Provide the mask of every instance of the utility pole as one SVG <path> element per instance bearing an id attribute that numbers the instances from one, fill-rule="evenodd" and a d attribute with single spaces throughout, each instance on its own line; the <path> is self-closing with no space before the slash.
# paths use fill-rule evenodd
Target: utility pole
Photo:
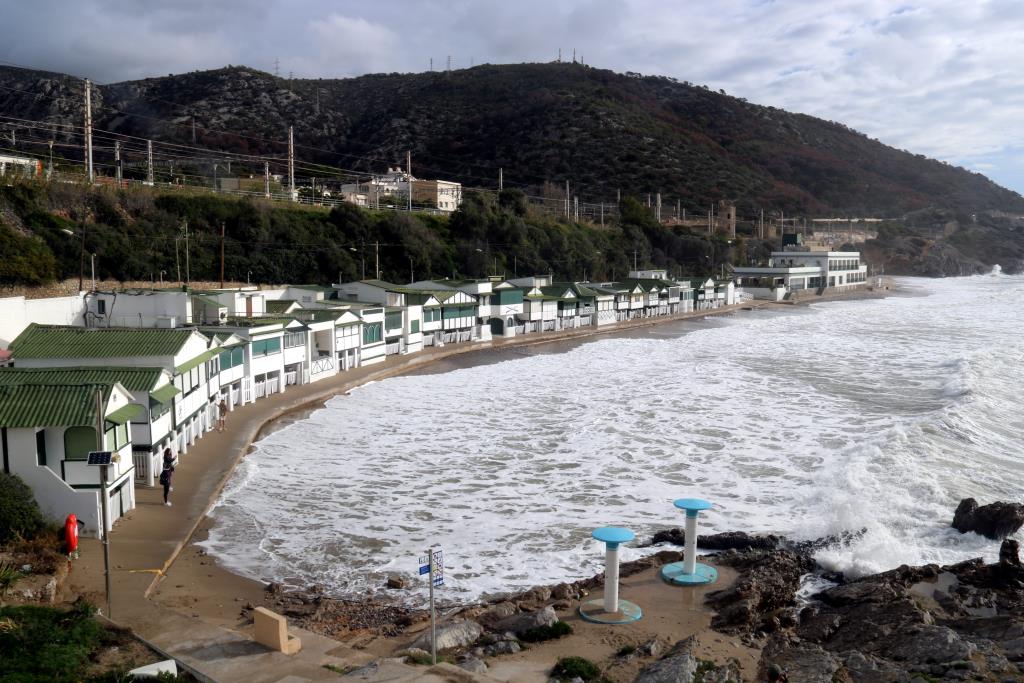
<path id="1" fill-rule="evenodd" d="M 222 221 L 221 229 L 220 252 L 220 288 L 224 289 L 225 271 L 225 222 Z"/>
<path id="2" fill-rule="evenodd" d="M 676 208 L 676 217 L 677 221 L 680 217 L 680 209 L 681 203 L 679 199 L 677 199 Z"/>
<path id="3" fill-rule="evenodd" d="M 186 286 L 190 289 L 190 260 L 189 247 L 188 226 L 187 219 L 184 224 L 185 240 L 185 249 L 186 271 Z"/>
<path id="4" fill-rule="evenodd" d="M 637 271 L 637 265 L 638 251 L 634 249 L 634 272 Z"/>
<path id="5" fill-rule="evenodd" d="M 603 201 L 601 201 L 600 206 L 600 223 L 603 228 L 604 225 L 604 205 Z"/>
<path id="6" fill-rule="evenodd" d="M 107 618 L 112 620 L 110 567 L 109 552 L 109 505 L 107 465 L 100 465 L 100 471 L 101 485 L 100 489 L 101 501 L 102 530 L 105 584 L 107 607 Z M 96 452 L 105 451 L 103 440 L 105 429 L 105 418 L 103 408 L 102 389 L 97 388 L 95 396 L 95 414 Z"/>
<path id="7" fill-rule="evenodd" d="M 375 279 L 380 279 L 379 254 L 379 242 L 374 242 L 375 252 Z"/>
<path id="8" fill-rule="evenodd" d="M 569 217 L 569 205 L 570 197 L 569 186 L 569 182 L 570 181 L 566 180 L 565 197 L 565 215 L 568 220 Z"/>
<path id="9" fill-rule="evenodd" d="M 52 139 L 48 141 L 49 153 L 49 157 L 48 172 L 47 177 L 48 179 L 52 178 L 53 172 L 53 146 L 54 142 Z"/>
<path id="10" fill-rule="evenodd" d="M 503 191 L 503 169 L 499 167 L 498 180 L 498 187 L 499 191 Z"/>
<path id="11" fill-rule="evenodd" d="M 152 186 L 154 182 L 153 157 L 153 153 L 152 140 L 147 140 L 147 183 Z"/>
<path id="12" fill-rule="evenodd" d="M 178 244 L 180 240 L 176 237 L 174 241 L 175 251 L 175 257 L 177 280 L 179 287 L 182 281 L 181 278 L 179 252 Z"/>
<path id="13" fill-rule="evenodd" d="M 293 126 L 289 126 L 288 131 L 288 164 L 289 186 L 290 197 L 291 201 L 296 201 L 296 195 L 294 171 L 294 147 Z"/>
<path id="14" fill-rule="evenodd" d="M 408 188 L 408 211 L 411 213 L 412 209 L 413 177 L 411 171 L 411 151 L 407 150 L 406 157 L 407 176 Z"/>
<path id="15" fill-rule="evenodd" d="M 659 223 L 661 222 L 661 213 L 662 205 L 661 196 L 660 192 L 656 194 L 656 218 Z"/>
<path id="16" fill-rule="evenodd" d="M 264 189 L 265 197 L 270 199 L 270 181 L 269 162 L 265 160 L 264 165 Z"/>
<path id="17" fill-rule="evenodd" d="M 578 196 L 574 196 L 574 220 L 578 222 L 579 220 L 579 209 Z"/>
<path id="18" fill-rule="evenodd" d="M 196 143 L 196 130 L 195 117 L 194 112 L 191 116 L 192 143 L 194 146 Z"/>
<path id="19" fill-rule="evenodd" d="M 91 185 L 94 181 L 93 158 L 92 131 L 91 96 L 91 81 L 85 78 L 85 137 L 86 147 L 87 175 L 88 181 Z"/>
<path id="20" fill-rule="evenodd" d="M 429 71 L 432 72 L 433 72 L 433 58 L 431 57 L 429 61 Z"/>
<path id="21" fill-rule="evenodd" d="M 760 211 L 759 230 L 760 237 L 763 241 L 764 237 L 764 211 L 762 207 Z"/>
<path id="22" fill-rule="evenodd" d="M 619 204 L 621 203 L 621 190 L 617 189 L 616 199 L 616 203 Z"/>
<path id="23" fill-rule="evenodd" d="M 120 188 L 122 184 L 123 176 L 121 153 L 121 146 L 119 141 L 115 141 L 115 170 L 117 185 Z"/>

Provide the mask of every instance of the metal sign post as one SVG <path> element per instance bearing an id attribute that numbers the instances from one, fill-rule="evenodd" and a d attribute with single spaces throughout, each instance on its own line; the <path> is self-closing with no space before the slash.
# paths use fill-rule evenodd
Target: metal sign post
<path id="1" fill-rule="evenodd" d="M 108 467 L 113 459 L 111 451 L 93 451 L 88 454 L 87 466 L 98 466 L 100 470 L 101 488 L 101 508 L 104 567 L 107 609 L 107 618 L 112 620 L 110 568 L 109 555 L 108 506 L 109 502 L 107 492 L 108 476 L 107 478 Z"/>
<path id="2" fill-rule="evenodd" d="M 431 627 L 431 654 L 432 664 L 437 664 L 436 647 L 436 616 L 434 594 L 434 588 L 442 586 L 444 582 L 443 551 L 430 549 L 426 550 L 428 554 L 419 558 L 419 575 L 428 574 L 429 586 L 429 599 Z"/>

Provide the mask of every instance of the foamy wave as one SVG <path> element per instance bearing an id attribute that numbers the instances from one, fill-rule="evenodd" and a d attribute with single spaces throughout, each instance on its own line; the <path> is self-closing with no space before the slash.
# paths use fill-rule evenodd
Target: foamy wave
<path id="1" fill-rule="evenodd" d="M 1018 499 L 1024 476 L 1017 454 L 1024 430 L 1016 396 L 1022 379 L 1020 315 L 1015 299 L 1001 295 L 1024 279 L 1004 278 L 912 282 L 929 296 L 846 302 L 776 313 L 754 311 L 731 319 L 661 325 L 654 336 L 595 340 L 562 354 L 530 356 L 438 374 L 400 377 L 365 386 L 356 394 L 334 398 L 307 419 L 265 437 L 236 473 L 216 509 L 207 549 L 228 567 L 255 578 L 326 586 L 332 593 L 352 595 L 379 591 L 388 573 L 416 574 L 416 558 L 432 545 L 445 548 L 448 599 L 464 600 L 589 576 L 601 570 L 602 550 L 589 534 L 596 526 L 623 524 L 644 537 L 683 521 L 670 502 L 681 496 L 704 496 L 716 505 L 702 519 L 703 529 L 782 533 L 799 540 L 866 528 L 850 545 L 820 551 L 820 563 L 856 576 L 906 563 L 952 562 L 979 555 L 993 560 L 999 544 L 948 529 L 953 510 L 961 497 Z M 423 593 L 419 584 L 404 595 L 413 602 Z M 626 547 L 626 559 L 648 552 Z"/>

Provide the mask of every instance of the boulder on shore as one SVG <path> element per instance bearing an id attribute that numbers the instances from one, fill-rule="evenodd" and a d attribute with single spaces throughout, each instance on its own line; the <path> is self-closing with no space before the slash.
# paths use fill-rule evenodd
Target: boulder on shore
<path id="1" fill-rule="evenodd" d="M 495 630 L 503 632 L 511 632 L 519 635 L 534 629 L 552 625 L 558 620 L 557 615 L 551 606 L 547 606 L 539 610 L 511 615 L 494 623 L 490 626 Z"/>
<path id="2" fill-rule="evenodd" d="M 666 654 L 663 658 L 645 667 L 635 679 L 633 683 L 676 683 L 682 681 L 692 681 L 700 663 L 696 655 L 696 638 L 691 636 L 686 639 L 675 644 Z"/>
<path id="3" fill-rule="evenodd" d="M 1014 533 L 1024 525 L 1024 505 L 999 501 L 980 507 L 974 498 L 964 498 L 959 504 L 955 512 L 952 526 L 963 534 L 972 531 L 994 540 L 1001 540 Z"/>
<path id="4" fill-rule="evenodd" d="M 454 648 L 465 647 L 474 643 L 483 634 L 483 628 L 476 622 L 466 620 L 462 621 L 456 621 L 437 627 L 437 636 L 436 649 L 440 651 Z M 417 648 L 427 651 L 431 649 L 431 634 L 429 630 L 411 644 L 410 648 Z"/>

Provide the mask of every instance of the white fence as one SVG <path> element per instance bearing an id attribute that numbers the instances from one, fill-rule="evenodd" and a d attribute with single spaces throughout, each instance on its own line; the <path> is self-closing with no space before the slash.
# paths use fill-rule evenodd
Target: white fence
<path id="1" fill-rule="evenodd" d="M 323 356 L 313 360 L 310 373 L 312 375 L 317 375 L 334 370 L 335 366 L 334 359 L 330 356 Z"/>

